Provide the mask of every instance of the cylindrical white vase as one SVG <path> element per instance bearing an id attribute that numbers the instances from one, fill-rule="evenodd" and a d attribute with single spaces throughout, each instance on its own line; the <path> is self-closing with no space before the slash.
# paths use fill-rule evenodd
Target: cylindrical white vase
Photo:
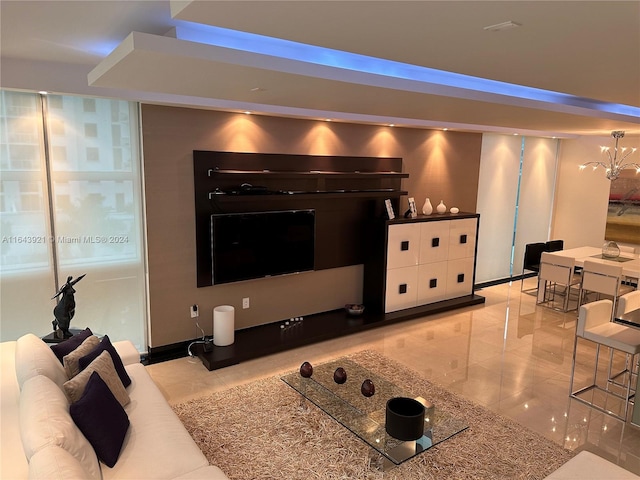
<path id="1" fill-rule="evenodd" d="M 234 343 L 234 317 L 235 311 L 233 306 L 227 305 L 222 305 L 214 308 L 213 321 L 213 343 L 217 346 L 227 346 Z"/>

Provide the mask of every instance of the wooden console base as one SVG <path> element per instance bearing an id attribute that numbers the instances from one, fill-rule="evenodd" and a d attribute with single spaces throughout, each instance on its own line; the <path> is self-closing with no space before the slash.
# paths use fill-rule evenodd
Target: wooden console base
<path id="1" fill-rule="evenodd" d="M 289 327 L 281 328 L 284 321 L 258 326 L 236 331 L 234 344 L 224 347 L 213 346 L 211 351 L 205 352 L 202 345 L 194 345 L 191 350 L 198 356 L 209 371 L 222 368 L 252 359 L 335 338 L 419 317 L 474 305 L 482 304 L 486 301 L 484 297 L 474 294 L 386 314 L 366 313 L 356 317 L 349 315 L 342 309 L 311 315 L 298 322 L 290 322 Z"/>

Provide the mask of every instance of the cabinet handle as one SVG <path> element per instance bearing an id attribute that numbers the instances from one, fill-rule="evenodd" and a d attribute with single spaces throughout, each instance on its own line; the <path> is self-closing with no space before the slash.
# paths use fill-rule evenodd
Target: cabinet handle
<path id="1" fill-rule="evenodd" d="M 463 283 L 464 281 L 464 277 L 465 277 L 464 273 L 460 273 L 462 274 L 458 274 L 457 278 L 457 282 L 459 283 Z"/>
<path id="2" fill-rule="evenodd" d="M 439 237 L 434 237 L 436 238 L 432 238 L 432 247 L 438 247 L 439 245 Z"/>
<path id="3" fill-rule="evenodd" d="M 400 284 L 399 287 L 399 294 L 404 294 L 406 293 L 408 288 L 407 289 L 407 284 Z"/>
<path id="4" fill-rule="evenodd" d="M 467 242 L 467 236 L 466 234 L 462 234 L 461 236 L 460 234 L 460 244 L 466 244 Z"/>
<path id="5" fill-rule="evenodd" d="M 437 286 L 437 279 L 431 279 L 429 282 L 429 287 L 432 288 L 436 288 Z"/>
<path id="6" fill-rule="evenodd" d="M 402 241 L 401 244 L 401 251 L 408 251 L 409 249 L 409 241 Z"/>

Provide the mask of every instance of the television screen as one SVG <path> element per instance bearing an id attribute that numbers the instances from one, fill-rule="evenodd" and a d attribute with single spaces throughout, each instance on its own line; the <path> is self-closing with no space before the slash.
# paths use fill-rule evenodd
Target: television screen
<path id="1" fill-rule="evenodd" d="M 314 270 L 315 229 L 315 210 L 289 210 L 278 211 L 224 214 L 211 214 L 212 281 L 214 285 L 258 278 Z"/>

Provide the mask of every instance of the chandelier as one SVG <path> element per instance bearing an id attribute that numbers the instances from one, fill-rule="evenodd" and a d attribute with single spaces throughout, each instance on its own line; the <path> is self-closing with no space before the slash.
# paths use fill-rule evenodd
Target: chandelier
<path id="1" fill-rule="evenodd" d="M 627 147 L 621 147 L 619 152 L 618 142 L 620 138 L 624 138 L 625 131 L 614 131 L 610 134 L 615 139 L 615 143 L 613 157 L 609 147 L 601 146 L 601 153 L 606 152 L 608 159 L 608 164 L 602 161 L 594 161 L 585 163 L 579 167 L 581 170 L 585 168 L 589 165 L 593 165 L 594 170 L 601 165 L 606 171 L 606 177 L 610 180 L 614 180 L 618 178 L 622 170 L 629 168 L 635 168 L 637 173 L 640 173 L 640 164 L 636 163 L 625 163 L 625 160 L 638 149 L 632 148 L 628 151 Z M 620 153 L 621 158 L 617 158 L 619 153 Z"/>

